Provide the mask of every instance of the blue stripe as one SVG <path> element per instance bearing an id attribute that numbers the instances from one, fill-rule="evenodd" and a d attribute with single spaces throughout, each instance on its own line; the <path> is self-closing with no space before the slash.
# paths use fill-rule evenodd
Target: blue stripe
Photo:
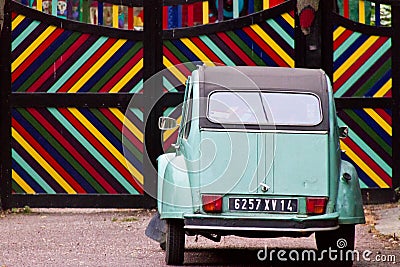
<path id="1" fill-rule="evenodd" d="M 89 193 L 97 193 L 97 192 L 65 159 L 34 127 L 18 112 L 13 112 L 14 117 L 24 128 L 48 153 L 48 154 L 52 156 L 55 160 L 84 190 Z"/>
<path id="2" fill-rule="evenodd" d="M 236 30 L 234 31 L 242 41 L 246 43 L 246 44 L 256 55 L 260 57 L 263 62 L 268 66 L 277 66 L 277 63 L 272 60 L 267 54 L 267 53 L 262 50 L 260 46 L 249 37 L 244 31 L 240 30 Z"/>
<path id="3" fill-rule="evenodd" d="M 131 41 L 128 41 L 123 44 L 120 49 L 118 49 L 110 59 L 85 83 L 79 91 L 80 92 L 88 92 L 107 72 L 111 70 L 118 61 L 125 56 L 128 51 L 134 46 L 135 42 Z"/>
<path id="4" fill-rule="evenodd" d="M 344 52 L 334 61 L 334 71 L 336 71 L 339 67 L 343 65 L 343 64 L 348 58 L 352 56 L 357 49 L 362 46 L 362 45 L 369 37 L 370 36 L 362 35 L 356 39 L 350 46 L 346 48 Z"/>
<path id="5" fill-rule="evenodd" d="M 392 76 L 392 74 L 391 69 L 389 69 L 370 89 L 365 95 L 367 97 L 371 97 L 380 89 L 381 89 L 384 84 L 388 81 L 389 81 Z"/>
<path id="6" fill-rule="evenodd" d="M 190 51 L 188 47 L 179 40 L 171 40 L 171 43 L 183 54 L 187 57 L 189 61 L 200 61 L 200 60 L 195 54 Z"/>
<path id="7" fill-rule="evenodd" d="M 19 89 L 22 84 L 33 74 L 34 74 L 37 69 L 40 68 L 45 61 L 63 44 L 72 33 L 73 32 L 67 31 L 61 34 L 51 45 L 47 47 L 39 57 L 21 74 L 19 78 L 12 83 L 12 91 L 15 92 Z"/>

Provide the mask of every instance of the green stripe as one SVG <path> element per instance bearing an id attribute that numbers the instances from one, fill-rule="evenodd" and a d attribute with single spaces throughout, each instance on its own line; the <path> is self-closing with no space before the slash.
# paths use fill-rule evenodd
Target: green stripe
<path id="1" fill-rule="evenodd" d="M 376 63 L 383 54 L 391 47 L 391 42 L 389 38 L 367 61 L 342 85 L 336 92 L 335 91 L 334 97 L 339 97 L 343 96 L 350 87 L 369 69 L 372 65 Z"/>
<path id="2" fill-rule="evenodd" d="M 351 46 L 362 34 L 358 32 L 354 32 L 334 51 L 334 58 L 333 60 L 335 61 Z"/>
<path id="3" fill-rule="evenodd" d="M 139 119 L 142 123 L 144 119 L 143 118 L 143 112 L 138 108 L 130 108 L 130 111 L 134 114 L 135 114 L 138 119 Z"/>
<path id="4" fill-rule="evenodd" d="M 106 128 L 120 141 L 122 140 L 121 133 L 121 132 L 106 116 L 98 109 L 91 108 L 90 111 Z"/>
<path id="5" fill-rule="evenodd" d="M 377 153 L 373 150 L 349 127 L 349 135 L 351 139 L 352 140 L 368 155 L 386 172 L 389 176 L 392 176 L 392 169 Z M 339 125 L 346 125 L 339 117 L 338 120 Z"/>
<path id="6" fill-rule="evenodd" d="M 12 151 L 12 157 L 16 162 L 18 164 L 24 169 L 27 174 L 29 174 L 32 179 L 41 186 L 44 191 L 49 194 L 55 194 L 56 192 L 48 185 L 46 181 L 42 179 L 42 177 L 25 161 L 13 148 Z"/>
<path id="7" fill-rule="evenodd" d="M 381 148 L 384 149 L 387 154 L 390 155 L 392 154 L 392 150 L 390 146 L 371 128 L 368 124 L 357 115 L 354 111 L 350 110 L 346 110 L 345 112 L 366 132 L 376 143 L 378 143 Z"/>
<path id="8" fill-rule="evenodd" d="M 70 152 L 69 152 L 59 143 L 57 139 L 56 139 L 28 112 L 24 109 L 18 109 L 21 115 L 33 126 L 49 144 L 51 144 L 54 149 L 58 151 L 63 158 L 91 185 L 98 193 L 107 193 L 106 191 L 86 170 L 75 158 L 71 156 Z"/>
<path id="9" fill-rule="evenodd" d="M 226 55 L 209 37 L 205 35 L 202 35 L 198 37 L 213 51 L 213 53 L 217 55 L 225 65 L 230 66 L 235 66 L 236 64 L 228 57 Z"/>
<path id="10" fill-rule="evenodd" d="M 75 128 L 56 108 L 48 108 L 49 112 L 52 113 L 55 118 L 75 137 L 97 161 L 102 164 L 105 168 L 130 194 L 138 194 L 138 191 L 118 172 L 111 163 L 110 163 L 104 158 L 102 154 L 97 151 L 85 137 L 81 135 L 81 133 L 77 130 Z"/>
<path id="11" fill-rule="evenodd" d="M 173 55 L 178 58 L 178 59 L 181 63 L 190 62 L 188 58 L 182 53 L 181 52 L 180 50 L 175 47 L 171 41 L 164 41 L 164 45 L 168 48 Z"/>
<path id="12" fill-rule="evenodd" d="M 62 56 L 65 52 L 81 35 L 81 34 L 75 32 L 68 37 L 66 41 L 62 43 L 62 44 L 53 54 L 46 60 L 41 65 L 17 90 L 19 92 L 23 92 L 27 91 L 30 86 L 50 67 L 54 64 L 56 60 Z"/>
<path id="13" fill-rule="evenodd" d="M 26 29 L 21 33 L 20 33 L 16 39 L 12 41 L 12 45 L 11 50 L 13 51 L 29 36 L 37 27 L 40 23 L 41 22 L 36 21 L 32 21 Z M 24 20 L 26 20 L 25 18 Z"/>
<path id="14" fill-rule="evenodd" d="M 12 180 L 12 189 L 15 193 L 19 194 L 26 193 L 15 181 L 16 180 Z"/>
<path id="15" fill-rule="evenodd" d="M 58 91 L 62 85 L 78 71 L 87 61 L 108 39 L 107 37 L 99 37 L 99 38 L 82 56 L 64 73 L 60 79 L 58 79 L 48 91 L 50 93 L 54 93 Z"/>
<path id="16" fill-rule="evenodd" d="M 137 42 L 132 48 L 128 50 L 128 51 L 125 55 L 121 56 L 120 60 L 102 76 L 98 81 L 90 90 L 90 92 L 97 92 L 102 89 L 107 82 L 116 75 L 116 74 L 122 67 L 126 65 L 129 60 L 142 48 L 142 44 L 141 42 Z"/>
<path id="17" fill-rule="evenodd" d="M 355 92 L 354 96 L 358 96 L 362 97 L 382 78 L 386 72 L 390 70 L 391 66 L 391 59 L 388 59 L 369 79 L 365 82 L 357 92 Z"/>
<path id="18" fill-rule="evenodd" d="M 287 44 L 292 48 L 296 47 L 295 46 L 294 38 L 287 33 L 274 19 L 268 19 L 266 22 L 277 32 L 280 37 L 284 39 Z"/>
<path id="19" fill-rule="evenodd" d="M 245 43 L 232 31 L 227 31 L 226 33 L 232 40 L 235 44 L 239 46 L 239 48 L 243 51 L 254 61 L 256 65 L 260 66 L 264 66 L 267 64 L 256 54 L 255 54 L 253 50 L 248 47 L 246 43 Z"/>

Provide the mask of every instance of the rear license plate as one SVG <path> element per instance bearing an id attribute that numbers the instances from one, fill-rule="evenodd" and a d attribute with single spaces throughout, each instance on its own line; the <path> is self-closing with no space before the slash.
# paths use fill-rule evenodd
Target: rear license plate
<path id="1" fill-rule="evenodd" d="M 246 211 L 263 212 L 286 213 L 294 213 L 298 212 L 298 199 L 283 199 L 251 198 L 229 198 L 229 211 Z"/>

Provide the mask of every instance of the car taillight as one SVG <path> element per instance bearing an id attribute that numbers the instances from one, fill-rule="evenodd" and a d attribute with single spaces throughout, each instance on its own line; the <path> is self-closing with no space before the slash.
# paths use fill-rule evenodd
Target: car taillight
<path id="1" fill-rule="evenodd" d="M 222 196 L 220 195 L 202 195 L 203 210 L 206 212 L 211 213 L 218 213 L 222 212 Z"/>
<path id="2" fill-rule="evenodd" d="M 306 208 L 307 214 L 322 214 L 326 211 L 325 210 L 327 202 L 328 199 L 325 197 L 310 197 L 306 199 Z"/>

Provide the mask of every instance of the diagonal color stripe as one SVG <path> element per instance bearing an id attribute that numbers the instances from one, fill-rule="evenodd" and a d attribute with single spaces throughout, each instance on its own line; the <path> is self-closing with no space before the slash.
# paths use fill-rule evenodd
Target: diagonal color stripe
<path id="1" fill-rule="evenodd" d="M 281 15 L 285 20 L 285 22 L 286 20 L 293 29 L 295 26 L 295 22 L 294 18 L 291 14 L 287 13 L 285 13 Z"/>
<path id="2" fill-rule="evenodd" d="M 85 83 L 100 69 L 102 65 L 104 65 L 106 61 L 110 59 L 117 50 L 122 47 L 124 43 L 128 40 L 120 39 L 108 50 L 106 54 L 105 54 L 86 72 L 85 73 L 73 86 L 70 90 L 67 91 L 70 93 L 74 93 L 78 91 L 83 85 Z"/>
<path id="3" fill-rule="evenodd" d="M 42 179 L 42 177 L 25 161 L 13 148 L 12 150 L 12 158 L 31 176 L 33 180 L 41 186 L 45 192 L 50 194 L 54 194 L 56 193 L 46 181 Z"/>
<path id="4" fill-rule="evenodd" d="M 143 58 L 141 58 L 135 66 L 121 79 L 120 80 L 109 92 L 112 93 L 119 92 L 126 84 L 131 79 L 143 68 Z"/>
<path id="5" fill-rule="evenodd" d="M 81 66 L 86 62 L 88 58 L 90 58 L 92 54 L 96 52 L 96 51 L 109 39 L 105 37 L 101 37 L 75 62 L 63 75 L 62 75 L 60 79 L 55 82 L 48 91 L 50 93 L 55 93 L 80 67 Z"/>
<path id="6" fill-rule="evenodd" d="M 18 68 L 27 57 L 36 50 L 37 47 L 46 40 L 46 39 L 52 32 L 56 30 L 56 27 L 52 26 L 49 26 L 30 46 L 11 64 L 11 70 L 13 73 L 15 69 Z"/>
<path id="7" fill-rule="evenodd" d="M 363 139 L 359 137 L 360 136 L 349 127 L 349 135 L 354 142 L 368 155 L 386 172 L 390 177 L 392 173 L 392 168 L 369 146 L 365 143 Z M 339 125 L 346 125 L 345 121 L 344 123 L 339 117 L 338 120 Z"/>
<path id="8" fill-rule="evenodd" d="M 52 166 L 34 149 L 31 146 L 13 127 L 12 129 L 12 135 L 15 140 L 40 164 L 57 182 L 68 194 L 76 194 L 76 192 Z"/>
<path id="9" fill-rule="evenodd" d="M 113 175 L 116 179 L 129 193 L 134 194 L 138 193 L 136 189 L 132 185 L 128 183 L 124 177 L 122 177 L 120 173 L 97 151 L 85 137 L 83 137 L 77 129 L 57 110 L 53 108 L 49 108 L 50 113 L 76 138 L 103 166 Z"/>
<path id="10" fill-rule="evenodd" d="M 112 145 L 108 139 L 95 127 L 94 127 L 92 123 L 75 108 L 69 108 L 68 110 L 83 124 L 85 128 L 89 130 L 89 132 L 93 134 L 100 142 L 121 164 L 121 165 L 125 167 L 125 159 L 121 152 L 116 149 L 114 145 Z M 133 175 L 138 179 L 141 184 L 143 184 L 143 176 L 133 165 L 132 167 L 128 161 L 127 163 L 130 170 L 133 170 Z"/>
<path id="11" fill-rule="evenodd" d="M 270 37 L 267 33 L 262 30 L 260 26 L 256 25 L 251 25 L 250 27 L 278 53 L 282 58 L 290 67 L 294 67 L 294 60 Z"/>
<path id="12" fill-rule="evenodd" d="M 354 62 L 364 53 L 377 41 L 379 37 L 377 36 L 372 36 L 368 38 L 366 42 L 359 47 L 340 67 L 334 72 L 333 81 L 334 82 L 338 80 L 349 67 L 351 67 Z"/>
<path id="13" fill-rule="evenodd" d="M 348 155 L 364 172 L 381 188 L 390 188 L 390 186 L 383 181 L 365 162 L 360 159 L 357 154 L 352 151 L 343 141 L 340 141 L 341 145 L 341 148 L 346 151 L 346 155 Z"/>
<path id="14" fill-rule="evenodd" d="M 355 32 L 354 31 L 351 36 L 344 41 L 341 46 L 338 47 L 337 50 L 334 51 L 334 61 L 336 61 L 346 50 L 349 47 L 361 36 L 361 33 Z"/>
<path id="15" fill-rule="evenodd" d="M 235 65 L 233 61 L 228 57 L 226 55 L 209 37 L 205 35 L 198 36 L 214 53 L 221 59 L 224 64 L 229 66 L 233 66 Z"/>
<path id="16" fill-rule="evenodd" d="M 384 97 L 387 93 L 388 91 L 392 89 L 392 79 L 390 78 L 377 92 L 372 96 L 375 97 Z"/>
<path id="17" fill-rule="evenodd" d="M 22 15 L 18 15 L 17 17 L 12 20 L 12 28 L 11 26 L 12 31 L 15 30 L 15 29 L 26 17 Z"/>
<path id="18" fill-rule="evenodd" d="M 23 189 L 25 193 L 30 194 L 34 194 L 36 193 L 32 187 L 31 187 L 20 177 L 18 173 L 15 172 L 15 170 L 12 170 L 12 179 Z"/>
<path id="19" fill-rule="evenodd" d="M 333 36 L 333 40 L 336 41 L 346 30 L 347 29 L 341 26 L 340 26 L 334 31 Z"/>
<path id="20" fill-rule="evenodd" d="M 349 78 L 335 93 L 335 97 L 341 97 L 367 70 L 367 69 L 375 63 L 380 57 L 382 55 L 391 47 L 391 41 L 389 38 L 385 43 L 385 44 L 380 47 L 376 53 L 365 62 L 352 76 L 350 80 Z"/>
<path id="21" fill-rule="evenodd" d="M 193 43 L 189 38 L 181 38 L 181 41 L 197 56 L 201 61 L 206 62 L 211 62 L 211 60 L 196 46 Z M 210 63 L 213 65 L 215 64 Z"/>
<path id="22" fill-rule="evenodd" d="M 364 108 L 364 111 L 373 118 L 373 120 L 381 126 L 385 131 L 386 132 L 391 136 L 392 136 L 392 127 L 376 113 L 373 109 L 369 108 Z"/>
<path id="23" fill-rule="evenodd" d="M 186 80 L 186 76 L 185 76 L 169 61 L 167 57 L 163 56 L 163 63 L 166 68 L 168 68 L 171 73 L 183 84 L 184 84 Z"/>
<path id="24" fill-rule="evenodd" d="M 287 33 L 274 19 L 270 19 L 266 21 L 272 28 L 273 29 L 282 37 L 289 46 L 293 48 L 295 47 L 295 43 L 294 38 Z"/>

